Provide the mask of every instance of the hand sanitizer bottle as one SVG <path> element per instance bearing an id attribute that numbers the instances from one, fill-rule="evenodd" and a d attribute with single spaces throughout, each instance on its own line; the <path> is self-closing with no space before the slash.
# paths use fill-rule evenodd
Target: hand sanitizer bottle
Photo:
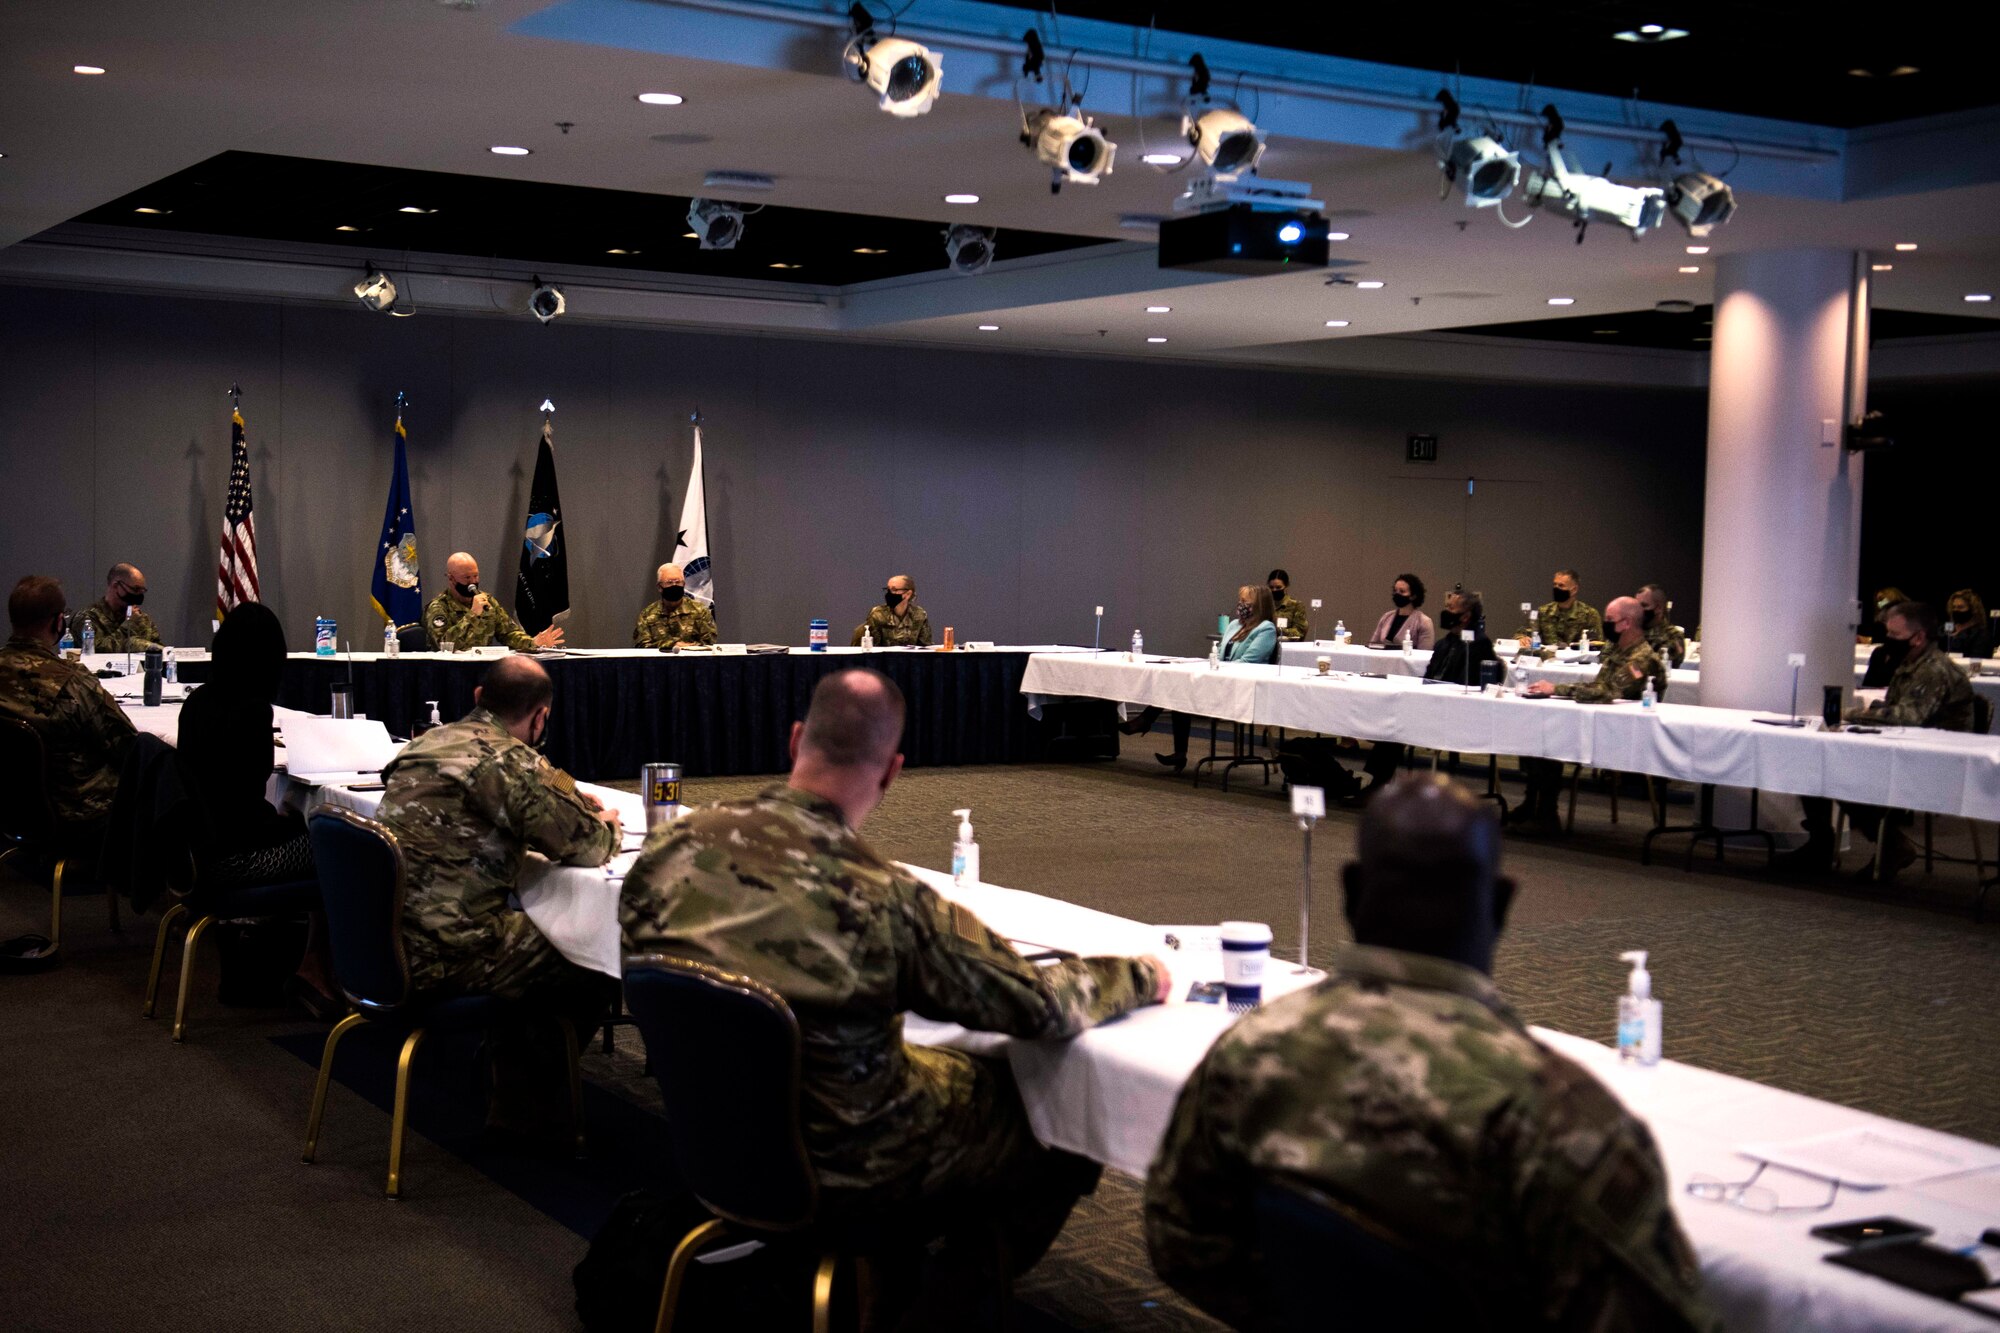
<path id="1" fill-rule="evenodd" d="M 1640 701 L 1643 710 L 1652 710 L 1658 698 L 1654 685 L 1653 677 L 1649 674 L 1646 679 Z"/>
<path id="2" fill-rule="evenodd" d="M 952 872 L 955 885 L 961 888 L 979 883 L 980 869 L 980 848 L 975 840 L 969 809 L 957 809 L 952 812 L 960 821 L 953 849 Z"/>
<path id="3" fill-rule="evenodd" d="M 1631 951 L 1620 954 L 1621 960 L 1632 964 L 1627 993 L 1620 997 L 1618 1013 L 1617 1050 L 1622 1061 L 1648 1066 L 1657 1065 L 1661 1056 L 1662 1003 L 1651 996 L 1650 974 L 1646 968 L 1648 953 L 1644 951 Z"/>
<path id="4" fill-rule="evenodd" d="M 1414 650 L 1413 634 L 1411 629 L 1406 623 L 1401 640 L 1401 651 L 1407 654 Z"/>
<path id="5" fill-rule="evenodd" d="M 1136 627 L 1132 634 L 1130 654 L 1130 660 L 1135 663 L 1143 658 L 1144 650 L 1142 633 Z"/>
<path id="6" fill-rule="evenodd" d="M 860 647 L 863 652 L 872 652 L 875 646 L 871 627 L 864 626 Z"/>
<path id="7" fill-rule="evenodd" d="M 1210 670 L 1219 670 L 1221 663 L 1221 646 L 1219 640 L 1212 643 L 1208 657 L 1208 666 Z"/>

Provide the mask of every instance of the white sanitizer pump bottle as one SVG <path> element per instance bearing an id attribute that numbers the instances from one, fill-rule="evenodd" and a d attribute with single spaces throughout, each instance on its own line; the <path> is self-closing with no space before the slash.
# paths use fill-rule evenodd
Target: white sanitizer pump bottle
<path id="1" fill-rule="evenodd" d="M 980 848 L 975 840 L 969 809 L 959 809 L 952 812 L 960 820 L 953 849 L 952 872 L 955 885 L 962 887 L 979 884 L 980 870 Z"/>
<path id="2" fill-rule="evenodd" d="M 1620 954 L 1621 960 L 1632 964 L 1627 993 L 1620 997 L 1618 1015 L 1617 1048 L 1622 1061 L 1648 1066 L 1656 1065 L 1661 1057 L 1662 1035 L 1662 1003 L 1652 997 L 1650 974 L 1646 967 L 1648 951 L 1630 951 Z"/>

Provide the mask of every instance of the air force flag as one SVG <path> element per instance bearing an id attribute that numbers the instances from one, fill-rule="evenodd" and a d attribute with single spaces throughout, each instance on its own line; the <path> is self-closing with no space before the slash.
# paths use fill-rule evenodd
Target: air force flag
<path id="1" fill-rule="evenodd" d="M 413 628 L 421 622 L 422 598 L 418 544 L 406 455 L 407 434 L 399 412 L 394 429 L 394 453 L 391 482 L 370 582 L 372 605 L 385 620 L 400 630 Z"/>
<path id="2" fill-rule="evenodd" d="M 564 535 L 552 444 L 552 422 L 545 420 L 531 487 L 520 558 L 515 605 L 517 617 L 528 634 L 538 634 L 570 607 Z"/>
<path id="3" fill-rule="evenodd" d="M 687 594 L 710 606 L 715 602 L 706 517 L 702 442 L 699 424 L 694 427 L 693 461 L 680 520 L 677 545 L 671 561 L 683 570 Z"/>

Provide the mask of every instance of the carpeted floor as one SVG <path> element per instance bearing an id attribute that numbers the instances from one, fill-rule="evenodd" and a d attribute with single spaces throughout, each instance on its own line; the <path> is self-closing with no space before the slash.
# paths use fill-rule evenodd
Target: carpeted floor
<path id="1" fill-rule="evenodd" d="M 221 1009 L 204 979 L 185 1046 L 138 1016 L 153 921 L 112 936 L 96 899 L 69 899 L 65 965 L 43 976 L 0 976 L 0 1143 L 0 1302 L 10 1329 L 119 1329 L 140 1321 L 183 1329 L 576 1328 L 568 1273 L 585 1246 L 575 1227 L 623 1187 L 643 1183 L 643 1117 L 601 1111 L 612 1145 L 635 1159 L 531 1170 L 467 1148 L 479 1107 L 472 1077 L 444 1054 L 430 1067 L 446 1103 L 410 1138 L 406 1203 L 382 1200 L 388 1117 L 378 1104 L 389 1053 L 381 1048 L 344 1058 L 315 1167 L 298 1161 L 319 1026 L 277 1011 Z M 1601 1038 L 1610 1034 L 1626 948 L 1649 948 L 1671 1057 L 1982 1139 L 2000 1142 L 2000 1008 L 1992 1004 L 2000 926 L 1968 919 L 1976 876 L 1957 865 L 1884 893 L 1841 882 L 1781 886 L 1759 877 L 1760 853 L 1647 868 L 1636 864 L 1646 805 L 1628 798 L 1614 827 L 1603 798 L 1585 794 L 1571 839 L 1509 843 L 1507 868 L 1522 887 L 1497 979 L 1530 1021 Z M 947 861 L 957 806 L 973 807 L 987 879 L 1154 921 L 1259 918 L 1273 923 L 1281 953 L 1296 949 L 1300 840 L 1275 783 L 1222 793 L 1168 777 L 1149 757 L 1159 738 L 1135 738 L 1115 763 L 913 771 L 892 792 L 867 831 L 885 854 L 928 865 Z M 1025 1326 L 1090 1330 L 1213 1327 L 1152 1280 L 1137 1227 L 1138 1184 L 1111 1176 L 1077 1212 L 1053 1254 L 1020 1285 Z M 1341 938 L 1336 869 L 1351 852 L 1356 815 L 1339 810 L 1316 833 L 1315 962 Z M 629 1028 L 613 1055 L 591 1054 L 586 1074 L 605 1094 L 642 1110 L 655 1103 Z M 0 871 L 0 937 L 45 927 L 46 899 Z M 691 799 L 752 792 L 760 779 L 692 780 Z M 1961 821 L 1940 821 L 1940 851 L 1968 851 Z"/>

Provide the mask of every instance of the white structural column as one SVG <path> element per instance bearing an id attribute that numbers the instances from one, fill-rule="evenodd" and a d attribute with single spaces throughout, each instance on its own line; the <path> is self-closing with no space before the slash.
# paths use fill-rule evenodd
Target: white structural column
<path id="1" fill-rule="evenodd" d="M 1723 256 L 1718 265 L 1711 365 L 1702 586 L 1702 702 L 1707 705 L 1785 712 L 1791 705 L 1790 654 L 1804 653 L 1798 704 L 1803 715 L 1818 715 L 1825 685 L 1852 686 L 1862 460 L 1843 448 L 1841 425 L 1853 417 L 1866 376 L 1867 257 L 1839 250 L 1786 250 Z"/>

